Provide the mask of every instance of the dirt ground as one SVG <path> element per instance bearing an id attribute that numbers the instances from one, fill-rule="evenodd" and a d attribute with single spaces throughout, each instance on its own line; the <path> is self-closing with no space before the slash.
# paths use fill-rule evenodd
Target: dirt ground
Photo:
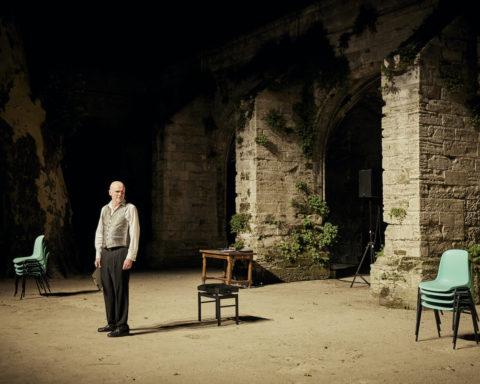
<path id="1" fill-rule="evenodd" d="M 130 324 L 132 336 L 112 339 L 95 330 L 105 324 L 103 298 L 88 276 L 51 281 L 53 296 L 40 297 L 33 281 L 28 281 L 26 298 L 13 297 L 13 280 L 0 281 L 0 383 L 338 383 L 472 383 L 480 381 L 480 346 L 474 342 L 471 319 L 463 314 L 457 350 L 452 350 L 451 316 L 447 312 L 443 317 L 443 333 L 440 339 L 436 334 L 433 312 L 426 312 L 423 317 L 419 342 L 414 341 L 415 311 L 380 307 L 371 300 L 367 285 L 349 286 L 348 281 L 329 280 L 279 284 L 239 290 L 241 324 L 228 319 L 219 327 L 215 323 L 213 304 L 204 304 L 205 322 L 197 323 L 196 285 L 200 284 L 200 272 L 191 270 L 150 273 L 133 272 L 130 286 Z M 233 308 L 224 308 L 223 315 L 230 318 Z"/>

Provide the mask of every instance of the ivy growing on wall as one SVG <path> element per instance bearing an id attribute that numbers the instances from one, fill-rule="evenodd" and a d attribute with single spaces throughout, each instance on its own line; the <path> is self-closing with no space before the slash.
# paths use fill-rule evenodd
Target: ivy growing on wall
<path id="1" fill-rule="evenodd" d="M 301 224 L 290 228 L 288 238 L 280 244 L 279 248 L 281 256 L 292 263 L 296 261 L 301 257 L 307 257 L 320 264 L 326 264 L 329 260 L 329 255 L 327 251 L 328 246 L 332 245 L 336 239 L 338 231 L 338 227 L 328 222 L 323 222 L 328 214 L 328 208 L 326 204 L 319 195 L 311 193 L 305 182 L 299 182 L 296 184 L 297 190 L 302 194 L 299 198 L 292 200 L 292 206 L 295 208 L 296 214 L 302 218 Z"/>
<path id="2" fill-rule="evenodd" d="M 386 77 L 386 82 L 383 88 L 383 92 L 386 94 L 399 92 L 395 84 L 395 76 L 399 76 L 405 73 L 414 66 L 416 56 L 418 51 L 413 45 L 407 45 L 395 51 L 385 59 L 381 67 L 382 74 Z"/>
<path id="3" fill-rule="evenodd" d="M 294 119 L 296 130 L 300 138 L 302 151 L 307 159 L 312 158 L 313 154 L 314 133 L 316 113 L 317 113 L 317 106 L 315 105 L 313 93 L 313 86 L 310 84 L 303 87 L 300 101 L 293 105 Z"/>
<path id="4" fill-rule="evenodd" d="M 241 131 L 245 126 L 247 121 L 251 118 L 256 94 L 264 89 L 279 91 L 292 86 L 300 85 L 303 89 L 301 99 L 293 108 L 295 124 L 292 128 L 288 126 L 284 117 L 279 110 L 270 110 L 264 121 L 274 130 L 281 133 L 298 135 L 304 153 L 307 158 L 312 158 L 314 137 L 314 126 L 317 110 L 313 91 L 315 86 L 329 90 L 345 82 L 348 78 L 350 72 L 348 60 L 345 56 L 336 54 L 327 36 L 327 32 L 321 22 L 316 22 L 303 35 L 294 37 L 287 34 L 279 38 L 272 39 L 259 49 L 254 57 L 247 63 L 232 71 L 227 75 L 235 82 L 251 79 L 254 74 L 257 84 L 249 90 L 249 95 L 240 103 L 238 110 L 237 129 Z M 375 24 L 366 11 L 360 19 L 357 29 L 370 28 Z"/>
<path id="5" fill-rule="evenodd" d="M 242 131 L 245 127 L 248 121 L 252 118 L 254 109 L 255 101 L 254 97 L 247 97 L 238 101 L 238 105 L 237 112 L 238 113 L 237 120 L 237 130 Z"/>
<path id="6" fill-rule="evenodd" d="M 399 48 L 386 57 L 382 66 L 382 72 L 387 79 L 387 83 L 383 90 L 385 94 L 398 92 L 394 77 L 402 74 L 413 67 L 415 63 L 415 57 L 426 44 L 430 40 L 441 32 L 443 28 L 453 21 L 462 11 L 460 6 L 454 2 L 447 0 L 440 0 L 437 6 L 431 14 L 427 16 L 422 23 L 408 39 L 401 44 Z"/>
<path id="7" fill-rule="evenodd" d="M 406 210 L 404 208 L 394 207 L 390 209 L 389 215 L 391 219 L 395 219 L 402 223 L 405 218 L 406 218 L 407 214 Z"/>
<path id="8" fill-rule="evenodd" d="M 288 126 L 285 118 L 281 112 L 277 109 L 270 109 L 266 116 L 263 119 L 268 126 L 274 131 L 280 134 L 286 134 L 288 135 L 294 132 L 292 128 Z"/>
<path id="9" fill-rule="evenodd" d="M 251 231 L 250 224 L 251 215 L 247 213 L 237 213 L 232 216 L 230 220 L 230 229 L 231 233 L 237 236 L 236 242 L 232 245 L 234 249 L 238 250 L 243 249 L 245 245 L 244 241 L 238 238 L 238 235 Z"/>
<path id="10" fill-rule="evenodd" d="M 261 133 L 256 136 L 255 141 L 258 145 L 267 146 L 267 145 L 269 142 L 268 138 L 265 134 Z"/>

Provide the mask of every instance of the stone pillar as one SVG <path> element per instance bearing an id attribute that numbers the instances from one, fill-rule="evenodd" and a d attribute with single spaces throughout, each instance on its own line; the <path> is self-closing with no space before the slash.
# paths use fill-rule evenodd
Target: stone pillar
<path id="1" fill-rule="evenodd" d="M 199 249 L 206 247 L 216 247 L 225 246 L 225 238 L 218 232 L 217 173 L 215 164 L 216 158 L 209 159 L 209 138 L 205 130 L 204 118 L 209 115 L 209 109 L 201 99 L 197 99 L 174 115 L 163 129 L 158 130 L 154 151 L 152 219 L 153 229 L 153 241 L 149 263 L 153 266 L 170 265 L 197 265 L 200 261 Z"/>
<path id="2" fill-rule="evenodd" d="M 291 132 L 294 122 L 292 106 L 299 100 L 299 92 L 295 88 L 288 91 L 263 91 L 257 95 L 251 120 L 246 125 L 244 129 L 237 132 L 236 148 L 237 158 L 236 162 L 237 172 L 237 197 L 236 204 L 237 212 L 245 212 L 252 215 L 250 225 L 252 231 L 241 236 L 245 243 L 257 252 L 257 261 L 262 267 L 282 280 L 303 280 L 312 277 L 309 269 L 303 271 L 298 268 L 286 268 L 283 260 L 279 258 L 277 247 L 285 237 L 287 226 L 298 223 L 292 204 L 292 199 L 297 196 L 296 182 L 303 181 L 314 191 L 314 179 L 312 163 L 304 154 L 297 134 Z M 287 130 L 270 125 L 267 118 L 271 113 L 281 117 L 285 122 Z"/>
<path id="3" fill-rule="evenodd" d="M 420 77 L 420 68 L 416 65 L 406 73 L 394 78 L 394 88 L 387 88 L 393 85 L 382 75 L 382 85 L 384 102 L 382 124 L 383 182 L 384 220 L 388 225 L 385 232 L 385 245 L 383 254 L 371 268 L 371 288 L 372 294 L 379 297 L 382 304 L 401 306 L 406 302 L 413 302 L 415 293 L 413 288 L 421 281 L 420 236 L 420 192 L 420 130 L 419 123 L 420 105 L 419 101 Z"/>
<path id="4" fill-rule="evenodd" d="M 441 36 L 433 39 L 418 54 L 413 67 L 407 72 L 394 78 L 394 92 L 384 92 L 383 147 L 384 218 L 388 225 L 385 235 L 384 255 L 378 258 L 371 271 L 371 293 L 379 299 L 381 304 L 411 308 L 415 306 L 418 282 L 435 276 L 439 258 L 444 251 L 450 248 L 464 248 L 468 242 L 477 238 L 479 231 L 478 207 L 480 182 L 476 166 L 479 161 L 478 152 L 479 134 L 472 124 L 472 112 L 467 106 L 473 91 L 470 85 L 475 82 L 471 69 L 476 64 L 472 54 L 475 46 L 462 20 L 457 20 L 445 29 Z M 383 75 L 382 82 L 384 91 L 392 85 Z"/>

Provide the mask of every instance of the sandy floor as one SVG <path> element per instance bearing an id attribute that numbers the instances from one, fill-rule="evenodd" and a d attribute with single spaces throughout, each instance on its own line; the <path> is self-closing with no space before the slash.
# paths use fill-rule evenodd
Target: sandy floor
<path id="1" fill-rule="evenodd" d="M 462 315 L 461 332 L 456 351 L 452 350 L 450 314 L 443 316 L 443 338 L 436 337 L 433 312 L 425 312 L 419 342 L 414 341 L 415 312 L 381 307 L 371 301 L 367 285 L 358 285 L 350 290 L 348 282 L 335 280 L 315 281 L 273 285 L 240 290 L 240 326 L 228 319 L 219 328 L 213 320 L 213 304 L 204 304 L 205 323 L 197 323 L 196 287 L 200 282 L 198 270 L 155 273 L 133 273 L 131 281 L 130 325 L 134 336 L 111 339 L 95 330 L 105 322 L 102 293 L 96 292 L 89 276 L 51 281 L 53 296 L 40 297 L 32 281 L 28 282 L 26 299 L 13 298 L 13 280 L 0 281 L 0 382 L 7 383 L 308 383 L 480 383 L 480 347 L 473 341 L 471 320 L 466 315 Z M 227 317 L 233 314 L 233 308 L 225 308 L 224 313 Z"/>

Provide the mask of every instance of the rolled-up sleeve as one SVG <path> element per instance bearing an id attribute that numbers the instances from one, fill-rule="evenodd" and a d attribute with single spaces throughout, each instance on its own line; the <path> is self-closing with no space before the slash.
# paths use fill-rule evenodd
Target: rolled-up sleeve
<path id="1" fill-rule="evenodd" d="M 135 261 L 137 256 L 139 243 L 140 229 L 138 214 L 137 210 L 135 206 L 130 203 L 127 207 L 125 216 L 127 221 L 129 225 L 129 233 L 130 241 L 127 256 L 126 258 L 131 259 L 129 260 Z"/>

